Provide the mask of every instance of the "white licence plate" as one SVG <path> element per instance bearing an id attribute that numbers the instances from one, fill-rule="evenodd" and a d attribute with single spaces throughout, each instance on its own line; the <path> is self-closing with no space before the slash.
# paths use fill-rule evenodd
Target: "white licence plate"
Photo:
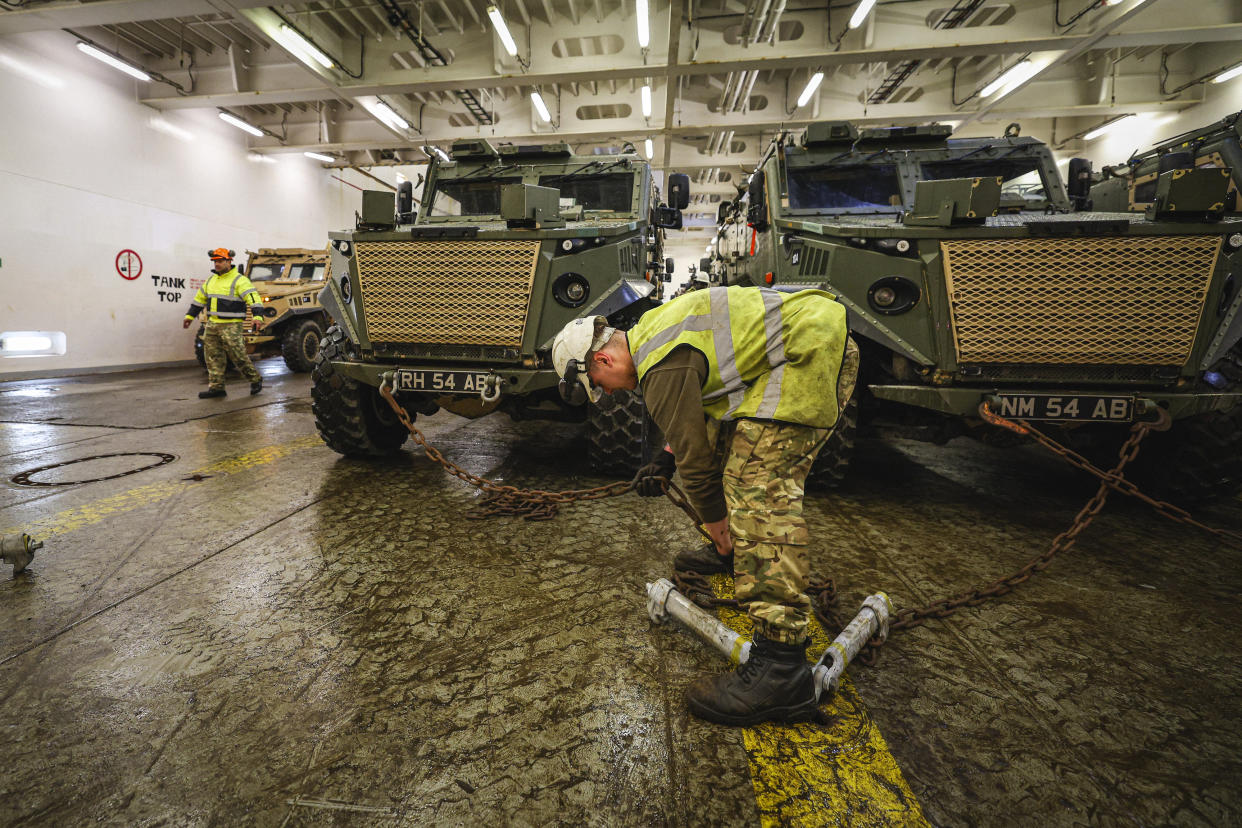
<path id="1" fill-rule="evenodd" d="M 1086 395 L 1051 395 L 1031 394 L 1027 395 L 997 394 L 993 408 L 996 413 L 1006 418 L 1032 420 L 1052 420 L 1098 422 L 1132 422 L 1134 418 L 1134 397 L 1122 397 Z"/>
<path id="2" fill-rule="evenodd" d="M 484 389 L 489 372 L 483 371 L 445 371 L 398 369 L 395 376 L 395 387 L 397 391 L 476 394 Z"/>

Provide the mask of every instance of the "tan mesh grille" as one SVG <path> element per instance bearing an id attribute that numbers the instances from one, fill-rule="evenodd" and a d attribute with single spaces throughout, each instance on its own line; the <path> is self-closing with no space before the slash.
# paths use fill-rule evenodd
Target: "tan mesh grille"
<path id="1" fill-rule="evenodd" d="M 1137 237 L 977 240 L 941 242 L 958 363 L 1142 365 L 1183 365 L 1189 357 L 1205 297 L 1221 244 L 1219 236 L 1150 236 Z"/>
<path id="2" fill-rule="evenodd" d="M 356 243 L 356 256 L 366 324 L 370 339 L 375 342 L 492 345 L 517 347 L 521 345 L 540 243 L 536 241 L 464 241 L 408 241 Z"/>

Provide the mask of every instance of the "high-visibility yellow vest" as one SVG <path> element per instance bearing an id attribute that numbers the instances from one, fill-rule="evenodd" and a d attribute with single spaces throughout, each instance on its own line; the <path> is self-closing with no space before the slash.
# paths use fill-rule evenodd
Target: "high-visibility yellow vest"
<path id="1" fill-rule="evenodd" d="M 755 287 L 717 287 L 689 292 L 644 314 L 627 336 L 639 381 L 675 347 L 686 344 L 705 354 L 709 373 L 702 390 L 702 403 L 706 414 L 721 421 L 744 418 L 775 420 L 821 428 L 833 427 L 838 417 L 837 385 L 848 334 L 845 308 L 832 295 L 815 289 L 789 293 Z"/>
<path id="2" fill-rule="evenodd" d="M 251 307 L 255 317 L 262 314 L 262 298 L 250 280 L 234 267 L 222 274 L 215 273 L 198 289 L 186 318 L 192 320 L 202 309 L 206 308 L 209 322 L 243 322 L 246 317 L 247 305 Z"/>

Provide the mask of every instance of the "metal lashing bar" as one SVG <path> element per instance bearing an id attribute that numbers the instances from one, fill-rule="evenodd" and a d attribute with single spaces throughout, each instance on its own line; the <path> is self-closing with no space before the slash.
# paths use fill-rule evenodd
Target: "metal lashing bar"
<path id="1" fill-rule="evenodd" d="M 646 585 L 648 598 L 647 607 L 649 617 L 655 622 L 663 622 L 671 615 L 728 658 L 732 664 L 740 665 L 748 659 L 751 644 L 725 625 L 716 617 L 696 605 L 675 589 L 674 584 L 666 578 Z"/>
<path id="2" fill-rule="evenodd" d="M 889 619 L 892 612 L 891 602 L 885 592 L 878 592 L 867 597 L 857 615 L 830 644 L 812 669 L 815 680 L 817 699 L 830 697 L 836 693 L 842 676 L 847 665 L 871 638 L 877 637 L 880 643 L 886 640 L 889 629 Z"/>
<path id="3" fill-rule="evenodd" d="M 825 700 L 835 694 L 846 666 L 872 637 L 886 638 L 892 607 L 887 595 L 881 591 L 866 598 L 858 614 L 833 641 L 812 669 L 817 700 Z M 751 644 L 725 625 L 716 617 L 697 606 L 676 590 L 673 584 L 665 578 L 647 585 L 647 608 L 650 619 L 661 623 L 671 615 L 728 658 L 732 664 L 743 664 L 749 657 Z"/>
<path id="4" fill-rule="evenodd" d="M 14 567 L 14 574 L 22 572 L 29 564 L 34 556 L 35 551 L 43 547 L 43 542 L 36 542 L 28 535 L 23 533 L 0 537 L 0 559 Z"/>

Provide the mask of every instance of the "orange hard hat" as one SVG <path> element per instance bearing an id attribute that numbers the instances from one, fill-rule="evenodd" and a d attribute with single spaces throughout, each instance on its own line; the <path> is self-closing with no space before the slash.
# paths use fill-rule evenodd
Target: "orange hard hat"
<path id="1" fill-rule="evenodd" d="M 226 248 L 221 247 L 207 251 L 211 260 L 232 259 L 234 256 L 234 251 Z"/>

